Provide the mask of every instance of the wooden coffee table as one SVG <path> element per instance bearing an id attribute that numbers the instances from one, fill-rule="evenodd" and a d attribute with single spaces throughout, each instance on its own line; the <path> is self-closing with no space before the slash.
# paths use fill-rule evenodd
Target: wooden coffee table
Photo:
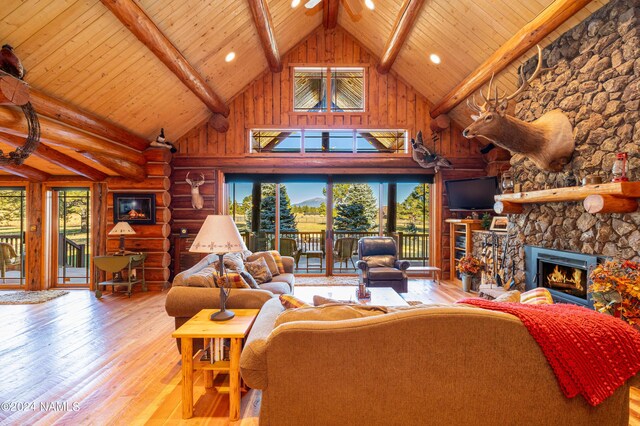
<path id="1" fill-rule="evenodd" d="M 313 304 L 313 296 L 317 295 L 337 300 L 346 301 L 370 305 L 385 306 L 408 306 L 408 304 L 393 288 L 387 287 L 369 287 L 371 294 L 371 300 L 358 300 L 356 296 L 357 286 L 297 286 L 294 291 L 294 295 L 309 304 Z"/>
<path id="2" fill-rule="evenodd" d="M 205 387 L 209 388 L 213 387 L 213 371 L 229 372 L 230 421 L 239 420 L 240 410 L 240 379 L 239 364 L 243 341 L 246 337 L 259 311 L 258 309 L 232 309 L 236 316 L 229 321 L 217 322 L 209 320 L 211 314 L 218 309 L 203 309 L 173 333 L 172 337 L 181 339 L 182 367 L 182 410 L 184 419 L 192 418 L 193 412 L 193 370 L 203 370 Z M 217 361 L 213 363 L 201 359 L 205 350 L 201 350 L 193 356 L 193 338 L 205 338 L 205 349 L 209 340 L 216 338 L 229 338 L 231 341 L 229 361 Z"/>

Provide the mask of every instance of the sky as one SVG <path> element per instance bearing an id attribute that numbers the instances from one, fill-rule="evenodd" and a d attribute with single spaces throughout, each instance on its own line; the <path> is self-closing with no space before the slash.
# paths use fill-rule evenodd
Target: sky
<path id="1" fill-rule="evenodd" d="M 323 189 L 326 185 L 322 183 L 288 183 L 286 185 L 288 194 L 292 205 L 317 197 L 324 197 L 323 193 Z M 239 204 L 247 196 L 251 195 L 252 187 L 252 183 L 236 183 L 236 200 Z M 398 183 L 398 200 L 404 201 L 417 184 Z M 377 199 L 379 195 L 379 184 L 369 184 L 373 191 Z M 386 187 L 382 195 L 386 198 Z"/>

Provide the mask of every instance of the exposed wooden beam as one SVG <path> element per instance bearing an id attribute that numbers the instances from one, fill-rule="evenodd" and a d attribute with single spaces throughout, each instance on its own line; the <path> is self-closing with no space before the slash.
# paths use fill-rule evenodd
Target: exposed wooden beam
<path id="1" fill-rule="evenodd" d="M 425 0 L 405 0 L 401 8 L 400 13 L 395 22 L 390 36 L 386 44 L 377 69 L 380 74 L 385 74 L 390 70 L 409 34 Z"/>
<path id="2" fill-rule="evenodd" d="M 2 170 L 12 174 L 34 182 L 40 182 L 48 180 L 50 176 L 49 174 L 33 167 L 24 164 L 18 166 L 14 165 L 0 165 L 0 170 Z"/>
<path id="3" fill-rule="evenodd" d="M 590 0 L 556 0 L 531 21 L 527 24 L 497 50 L 474 71 L 439 101 L 430 112 L 431 117 L 437 117 L 441 114 L 446 114 L 477 90 L 490 79 L 493 74 L 497 74 L 503 70 L 512 62 L 524 54 L 590 2 Z"/>
<path id="4" fill-rule="evenodd" d="M 334 29 L 337 25 L 339 8 L 340 0 L 325 0 L 323 3 L 323 22 L 324 28 L 329 29 Z"/>
<path id="5" fill-rule="evenodd" d="M 266 0 L 248 0 L 249 5 L 253 16 L 254 23 L 256 27 L 267 61 L 272 72 L 277 73 L 282 72 L 282 63 L 273 30 L 273 25 L 271 15 Z"/>
<path id="6" fill-rule="evenodd" d="M 146 172 L 145 167 L 126 160 L 125 159 L 99 153 L 95 152 L 83 152 L 82 154 L 86 157 L 97 162 L 98 163 L 117 173 L 122 177 L 139 182 L 145 180 L 146 176 Z"/>
<path id="7" fill-rule="evenodd" d="M 184 56 L 160 30 L 144 11 L 134 0 L 101 0 L 104 5 L 145 45 L 200 99 L 212 113 L 222 114 L 226 118 L 229 114 L 229 108 L 207 83 L 205 79 L 198 72 L 187 60 Z"/>
<path id="8" fill-rule="evenodd" d="M 70 104 L 58 99 L 52 97 L 32 88 L 31 87 L 30 92 L 31 102 L 37 113 L 62 122 L 77 128 L 117 142 L 130 147 L 140 150 L 144 150 L 149 147 L 149 141 L 124 129 L 121 127 Z"/>
<path id="9" fill-rule="evenodd" d="M 107 175 L 101 171 L 96 169 L 61 152 L 47 146 L 41 143 L 32 155 L 47 161 L 53 164 L 94 181 L 100 182 L 106 180 Z M 0 141 L 14 147 L 22 146 L 24 143 L 24 138 L 12 135 L 0 133 Z"/>
<path id="10" fill-rule="evenodd" d="M 27 83 L 1 71 L 0 72 L 0 105 L 23 105 L 29 102 L 29 89 Z"/>
<path id="11" fill-rule="evenodd" d="M 102 153 L 117 158 L 122 158 L 143 166 L 146 162 L 144 155 L 138 151 L 81 131 L 45 117 L 39 117 L 41 133 L 41 140 L 50 146 L 57 146 L 82 151 Z M 22 112 L 14 107 L 0 107 L 0 131 L 9 134 L 25 138 L 28 133 L 27 124 Z"/>

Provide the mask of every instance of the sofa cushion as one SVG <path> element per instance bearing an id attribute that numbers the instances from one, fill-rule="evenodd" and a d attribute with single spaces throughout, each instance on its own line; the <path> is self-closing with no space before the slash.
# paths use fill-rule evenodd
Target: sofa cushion
<path id="1" fill-rule="evenodd" d="M 275 326 L 294 321 L 334 321 L 358 318 L 384 314 L 388 312 L 387 307 L 362 305 L 349 305 L 335 304 L 316 307 L 302 308 L 287 310 L 280 314 L 275 322 Z"/>
<path id="2" fill-rule="evenodd" d="M 279 252 L 275 250 L 272 250 L 268 252 L 271 253 L 276 263 L 278 270 L 279 274 L 281 274 L 285 273 L 285 270 L 283 262 L 282 257 Z"/>
<path id="3" fill-rule="evenodd" d="M 280 302 L 285 309 L 293 309 L 307 307 L 311 306 L 302 300 L 292 295 L 288 294 L 281 294 L 279 297 Z"/>
<path id="4" fill-rule="evenodd" d="M 224 264 L 225 268 L 236 271 L 240 271 L 244 270 L 244 263 L 243 256 L 241 252 L 228 253 L 224 255 Z M 217 268 L 219 268 L 219 261 L 216 260 L 213 264 Z"/>
<path id="5" fill-rule="evenodd" d="M 290 287 L 293 288 L 293 284 L 295 281 L 295 277 L 293 273 L 284 273 L 286 274 L 281 274 L 277 276 L 273 277 L 272 281 L 275 282 L 283 282 L 289 284 Z"/>
<path id="6" fill-rule="evenodd" d="M 260 289 L 270 291 L 275 294 L 290 294 L 291 290 L 288 283 L 280 281 L 273 281 L 265 283 L 259 285 Z"/>
<path id="7" fill-rule="evenodd" d="M 314 295 L 313 298 L 313 305 L 316 306 L 320 306 L 330 304 L 356 304 L 358 303 L 353 301 L 347 300 L 341 300 L 333 299 L 318 295 Z"/>
<path id="8" fill-rule="evenodd" d="M 257 252 L 247 257 L 247 262 L 252 262 L 260 258 L 264 259 L 270 271 L 272 276 L 276 276 L 280 274 L 279 269 L 273 256 L 270 252 Z"/>
<path id="9" fill-rule="evenodd" d="M 258 284 L 251 274 L 245 270 L 239 272 L 239 273 L 244 280 L 250 287 L 255 289 L 259 289 L 259 285 Z"/>
<path id="10" fill-rule="evenodd" d="M 258 257 L 251 261 L 247 261 L 244 265 L 247 271 L 255 280 L 258 284 L 262 284 L 271 280 L 272 279 L 272 275 L 266 261 L 263 257 Z"/>
<path id="11" fill-rule="evenodd" d="M 368 270 L 368 278 L 371 280 L 379 281 L 388 280 L 402 280 L 404 276 L 403 271 L 390 267 L 379 267 Z"/>
<path id="12" fill-rule="evenodd" d="M 208 266 L 198 271 L 193 273 L 186 278 L 175 285 L 179 286 L 200 287 L 216 287 L 214 275 L 217 273 L 216 269 L 212 266 Z"/>

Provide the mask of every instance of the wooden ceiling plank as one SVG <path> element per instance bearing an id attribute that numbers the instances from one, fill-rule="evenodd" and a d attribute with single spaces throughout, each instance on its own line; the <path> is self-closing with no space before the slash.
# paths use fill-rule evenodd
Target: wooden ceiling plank
<path id="1" fill-rule="evenodd" d="M 336 27 L 338 19 L 339 9 L 340 0 L 325 0 L 323 3 L 323 24 L 324 28 L 328 29 L 332 29 Z"/>
<path id="2" fill-rule="evenodd" d="M 18 166 L 14 165 L 0 165 L 0 170 L 2 170 L 17 176 L 21 177 L 30 181 L 42 182 L 48 180 L 50 176 L 48 173 L 44 172 L 32 167 L 24 164 Z"/>
<path id="3" fill-rule="evenodd" d="M 118 144 L 114 142 L 78 130 L 45 117 L 39 117 L 41 136 L 41 140 L 50 145 L 73 149 L 79 151 L 98 152 L 118 158 L 125 158 L 140 165 L 146 164 L 146 160 L 141 152 Z M 1 132 L 25 138 L 28 132 L 27 128 L 27 124 L 21 111 L 15 108 L 5 107 L 0 107 L 0 130 Z"/>
<path id="4" fill-rule="evenodd" d="M 31 102 L 38 113 L 70 125 L 77 128 L 120 143 L 141 151 L 149 147 L 149 141 L 138 136 L 112 123 L 79 108 L 62 101 L 49 96 L 35 89 L 30 89 Z"/>
<path id="5" fill-rule="evenodd" d="M 157 27 L 140 7 L 132 0 L 101 0 L 104 5 L 145 45 L 197 96 L 205 103 L 212 113 L 219 113 L 226 117 L 229 113 L 229 108 L 209 86 L 206 81 Z"/>
<path id="6" fill-rule="evenodd" d="M 410 32 L 424 2 L 424 0 L 405 0 L 400 12 L 395 22 L 390 36 L 386 44 L 377 68 L 378 72 L 385 75 L 391 68 Z"/>
<path id="7" fill-rule="evenodd" d="M 489 57 L 475 70 L 439 101 L 429 114 L 434 118 L 441 114 L 446 114 L 489 80 L 492 74 L 497 74 L 504 69 L 512 62 L 520 57 L 592 0 L 556 0 L 533 20 L 526 25 Z"/>
<path id="8" fill-rule="evenodd" d="M 106 174 L 63 153 L 40 143 L 32 155 L 38 157 L 64 169 L 85 177 L 93 181 L 103 181 L 107 178 Z M 0 133 L 0 141 L 15 148 L 23 146 L 24 142 L 23 138 L 8 134 Z"/>
<path id="9" fill-rule="evenodd" d="M 272 18 L 266 0 L 248 0 L 249 5 L 251 10 L 254 23 L 263 48 L 267 61 L 272 72 L 277 73 L 282 72 L 282 61 L 278 49 L 277 43 L 274 35 Z"/>

